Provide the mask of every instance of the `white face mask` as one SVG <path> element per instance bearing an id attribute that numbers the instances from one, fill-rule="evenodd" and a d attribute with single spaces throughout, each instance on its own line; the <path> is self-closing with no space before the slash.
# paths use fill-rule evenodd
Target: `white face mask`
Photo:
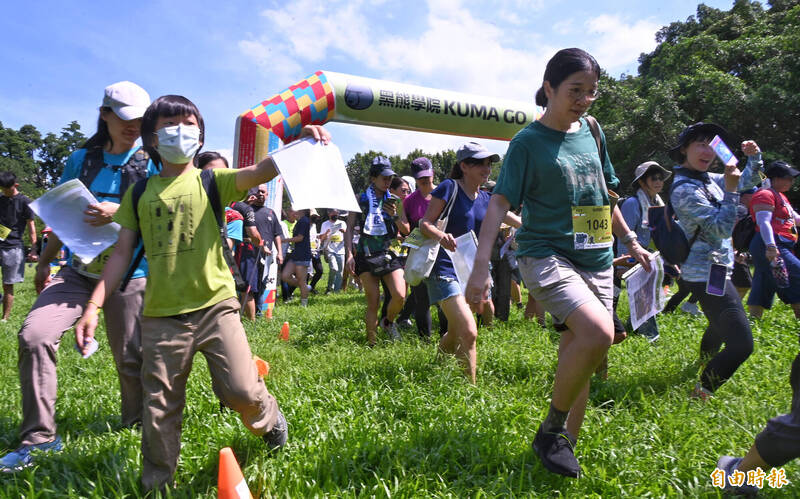
<path id="1" fill-rule="evenodd" d="M 195 154 L 200 147 L 199 136 L 200 138 L 200 130 L 198 126 L 182 125 L 164 127 L 156 131 L 159 142 L 156 148 L 159 154 L 164 161 L 174 164 L 185 164 L 192 160 Z"/>

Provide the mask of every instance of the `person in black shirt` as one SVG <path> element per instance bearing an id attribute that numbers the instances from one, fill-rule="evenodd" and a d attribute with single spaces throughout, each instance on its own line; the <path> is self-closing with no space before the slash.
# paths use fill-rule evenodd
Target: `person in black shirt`
<path id="1" fill-rule="evenodd" d="M 249 318 L 251 313 L 255 318 L 255 298 L 261 295 L 266 289 L 267 284 L 262 276 L 266 275 L 274 257 L 279 265 L 283 262 L 280 220 L 272 209 L 265 205 L 268 194 L 267 184 L 263 184 L 251 190 L 247 200 L 253 210 L 254 224 L 254 230 L 260 235 L 260 246 L 254 240 L 251 245 L 244 244 L 241 258 L 242 272 L 248 282 L 252 282 L 245 272 L 245 268 L 252 273 L 257 284 L 248 298 L 245 307 L 245 313 Z M 259 257 L 259 248 L 262 248 L 266 256 L 262 266 Z M 250 271 L 255 265 L 255 271 Z"/>
<path id="2" fill-rule="evenodd" d="M 0 172 L 0 227 L 0 264 L 2 268 L 3 284 L 3 303 L 2 322 L 6 322 L 10 315 L 14 299 L 13 285 L 24 281 L 25 258 L 22 240 L 22 236 L 27 224 L 31 243 L 31 249 L 27 256 L 28 260 L 35 262 L 38 258 L 36 250 L 37 236 L 32 212 L 29 206 L 31 200 L 23 194 L 19 193 L 17 179 L 13 172 Z"/>

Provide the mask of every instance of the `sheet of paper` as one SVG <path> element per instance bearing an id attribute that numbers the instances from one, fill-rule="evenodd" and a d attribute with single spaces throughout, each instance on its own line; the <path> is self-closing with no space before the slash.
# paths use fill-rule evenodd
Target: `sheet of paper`
<path id="1" fill-rule="evenodd" d="M 294 142 L 271 153 L 286 186 L 292 208 L 296 210 L 314 208 L 334 208 L 342 210 L 360 212 L 356 197 L 353 191 L 338 147 L 331 143 L 324 145 L 310 138 Z"/>
<path id="2" fill-rule="evenodd" d="M 663 259 L 656 253 L 651 260 L 652 271 L 648 273 L 638 264 L 622 276 L 626 281 L 630 313 L 631 326 L 635 330 L 651 317 L 660 312 L 665 306 L 664 296 L 661 290 L 664 272 L 663 267 Z"/>
<path id="3" fill-rule="evenodd" d="M 84 211 L 89 204 L 97 203 L 96 199 L 86 187 L 78 179 L 73 179 L 52 189 L 31 203 L 30 207 L 53 231 L 64 244 L 86 264 L 90 262 L 103 251 L 116 242 L 120 228 L 118 224 L 112 223 L 99 227 L 94 227 L 84 222 Z"/>
<path id="4" fill-rule="evenodd" d="M 456 250 L 452 252 L 446 249 L 445 250 L 452 261 L 463 294 L 465 292 L 466 286 L 473 267 L 475 258 L 477 251 L 477 239 L 473 231 L 469 231 L 455 239 L 456 245 Z"/>

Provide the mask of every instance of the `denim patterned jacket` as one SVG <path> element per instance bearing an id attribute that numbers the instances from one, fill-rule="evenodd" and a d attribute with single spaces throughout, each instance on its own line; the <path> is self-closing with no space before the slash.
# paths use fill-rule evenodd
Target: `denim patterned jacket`
<path id="1" fill-rule="evenodd" d="M 737 208 L 740 196 L 738 192 L 731 193 L 724 190 L 724 174 L 701 173 L 675 165 L 673 184 L 683 177 L 687 177 L 691 180 L 679 186 L 671 192 L 671 201 L 680 224 L 689 239 L 700 229 L 699 235 L 692 247 L 686 262 L 680 266 L 682 279 L 691 282 L 706 282 L 711 263 L 726 264 L 731 274 L 733 262 L 733 252 L 731 240 L 732 231 L 737 219 Z M 740 179 L 738 191 L 748 190 L 761 182 L 759 172 L 764 165 L 760 153 L 749 157 Z"/>

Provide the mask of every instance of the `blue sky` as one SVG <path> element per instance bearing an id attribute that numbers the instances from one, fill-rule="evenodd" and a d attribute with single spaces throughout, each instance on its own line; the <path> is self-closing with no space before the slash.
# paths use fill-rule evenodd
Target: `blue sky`
<path id="1" fill-rule="evenodd" d="M 49 1 L 5 2 L 0 20 L 0 68 L 0 122 L 15 129 L 29 122 L 43 132 L 55 132 L 76 119 L 87 136 L 94 132 L 103 88 L 114 81 L 131 80 L 143 86 L 153 98 L 170 92 L 184 95 L 196 103 L 206 120 L 206 150 L 219 150 L 230 156 L 236 116 L 319 69 L 437 88 L 528 101 L 539 87 L 547 59 L 560 48 L 575 46 L 588 50 L 611 75 L 636 74 L 638 54 L 655 48 L 655 33 L 661 27 L 696 14 L 696 1 L 644 2 L 632 0 L 556 2 L 538 0 L 470 1 L 448 0 L 409 1 L 349 0 L 274 2 L 184 0 L 123 2 Z M 329 127 L 346 160 L 359 151 L 373 149 L 401 155 L 417 147 L 429 152 L 457 147 L 462 138 L 333 123 Z M 728 10 L 732 0 L 707 0 L 706 5 Z M 504 153 L 505 143 L 484 141 L 491 148 Z"/>

